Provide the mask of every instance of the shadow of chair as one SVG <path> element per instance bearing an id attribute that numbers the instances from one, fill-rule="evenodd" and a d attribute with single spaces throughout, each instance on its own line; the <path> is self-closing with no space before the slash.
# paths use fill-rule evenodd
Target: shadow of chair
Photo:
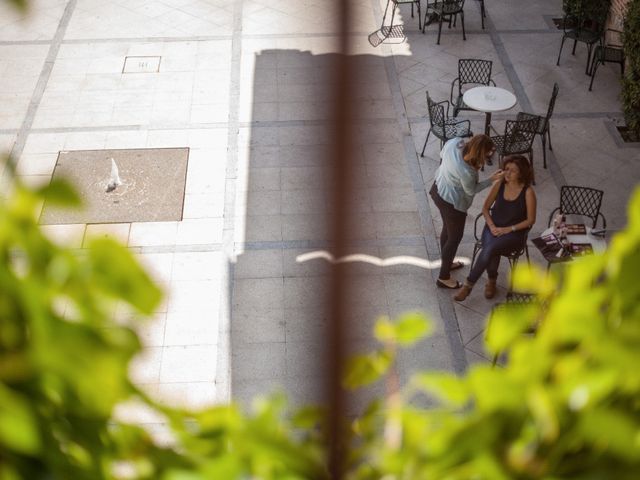
<path id="1" fill-rule="evenodd" d="M 537 119 L 537 125 L 535 133 L 536 135 L 540 135 L 542 144 L 543 156 L 543 167 L 547 169 L 546 156 L 546 141 L 548 136 L 549 148 L 552 151 L 552 147 L 550 135 L 550 119 L 553 113 L 556 99 L 559 91 L 559 87 L 557 83 L 554 83 L 552 94 L 548 106 L 547 112 L 545 116 L 541 116 L 523 112 L 518 113 L 516 120 L 522 120 Z"/>
<path id="2" fill-rule="evenodd" d="M 460 14 L 463 38 L 466 42 L 466 35 L 464 21 L 464 6 L 465 0 L 437 0 L 431 4 L 427 3 L 424 20 L 422 26 L 423 34 L 428 23 L 428 18 L 431 14 L 437 19 L 439 24 L 438 29 L 437 46 L 440 42 L 443 21 L 448 21 L 448 27 L 451 28 L 452 22 L 456 20 L 458 15 Z"/>
<path id="3" fill-rule="evenodd" d="M 532 176 L 535 180 L 533 165 L 533 153 L 532 144 L 537 131 L 538 123 L 537 118 L 522 120 L 507 120 L 505 126 L 505 131 L 504 135 L 496 136 L 491 137 L 496 147 L 496 151 L 499 156 L 499 163 L 501 168 L 503 158 L 510 155 L 519 154 L 527 154 L 528 156 L 532 171 Z"/>
<path id="4" fill-rule="evenodd" d="M 592 220 L 592 224 L 591 228 L 596 228 L 598 218 L 602 218 L 602 228 L 606 230 L 606 220 L 604 216 L 600 211 L 604 192 L 599 190 L 588 187 L 563 185 L 560 192 L 560 204 L 551 212 L 549 217 L 548 226 L 551 226 L 554 215 L 559 212 L 565 215 L 578 215 L 586 217 Z"/>
<path id="5" fill-rule="evenodd" d="M 575 51 L 577 42 L 581 42 L 587 45 L 588 52 L 585 73 L 589 75 L 589 70 L 591 55 L 594 45 L 600 41 L 604 28 L 603 23 L 593 19 L 588 18 L 582 13 L 577 14 L 565 14 L 563 21 L 563 35 L 557 61 L 557 66 L 559 64 L 565 40 L 570 39 L 574 40 L 572 55 L 575 55 Z"/>
<path id="6" fill-rule="evenodd" d="M 593 56 L 590 71 L 591 78 L 589 88 L 591 92 L 596 72 L 599 66 L 608 63 L 616 63 L 620 65 L 621 71 L 621 75 L 624 76 L 625 62 L 625 57 L 622 43 L 619 36 L 623 33 L 618 30 L 612 29 L 607 29 L 600 45 L 596 46 Z M 615 35 L 618 40 L 612 40 Z"/>
<path id="7" fill-rule="evenodd" d="M 458 76 L 452 81 L 450 95 L 450 102 L 454 107 L 453 116 L 456 116 L 460 110 L 474 110 L 463 103 L 463 91 L 465 87 L 469 85 L 478 86 L 495 86 L 495 82 L 491 79 L 492 65 L 492 61 L 479 59 L 458 59 Z M 457 96 L 454 100 L 454 90 L 457 82 Z"/>
<path id="8" fill-rule="evenodd" d="M 469 137 L 473 135 L 470 129 L 470 121 L 453 117 L 449 117 L 449 111 L 450 105 L 448 101 L 435 102 L 430 98 L 428 90 L 426 94 L 429 117 L 430 127 L 420 156 L 423 157 L 429 137 L 432 132 L 436 137 L 440 139 L 441 146 L 447 141 L 453 138 L 460 137 Z"/>
<path id="9" fill-rule="evenodd" d="M 394 20 L 396 12 L 400 5 L 411 4 L 411 17 L 414 18 L 414 4 L 417 5 L 418 23 L 419 23 L 418 28 L 421 29 L 421 0 L 387 0 L 387 1 L 380 28 L 368 36 L 369 43 L 375 48 L 389 38 L 404 39 L 404 24 L 394 24 Z M 389 24 L 386 24 L 386 19 L 391 7 L 391 14 Z"/>
<path id="10" fill-rule="evenodd" d="M 512 272 L 522 256 L 525 255 L 528 264 L 530 261 L 529 252 L 528 250 L 527 241 L 529 229 L 526 232 L 523 243 L 512 251 L 499 256 L 507 258 L 510 266 Z M 474 223 L 474 236 L 475 242 L 474 244 L 470 269 L 472 269 L 475 263 L 476 258 L 482 247 L 482 232 L 484 228 L 484 222 L 479 221 L 484 218 L 482 212 L 476 216 Z M 483 228 L 479 228 L 481 224 Z"/>

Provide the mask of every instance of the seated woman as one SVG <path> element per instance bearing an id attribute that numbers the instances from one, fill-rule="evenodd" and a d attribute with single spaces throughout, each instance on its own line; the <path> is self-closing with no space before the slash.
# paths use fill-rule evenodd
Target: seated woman
<path id="1" fill-rule="evenodd" d="M 528 161 L 523 155 L 515 155 L 505 158 L 503 163 L 504 181 L 495 182 L 484 204 L 482 211 L 486 224 L 481 236 L 482 248 L 462 288 L 453 298 L 457 301 L 463 301 L 470 293 L 474 285 L 486 269 L 488 278 L 484 294 L 487 299 L 494 298 L 496 291 L 496 283 L 501 255 L 506 255 L 520 248 L 526 241 L 527 231 L 535 223 L 536 215 L 536 198 L 534 190 L 530 185 L 532 180 L 532 171 Z"/>

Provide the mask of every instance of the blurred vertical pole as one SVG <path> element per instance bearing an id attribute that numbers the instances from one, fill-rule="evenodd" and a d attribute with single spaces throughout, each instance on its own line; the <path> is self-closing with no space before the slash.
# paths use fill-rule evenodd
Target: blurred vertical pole
<path id="1" fill-rule="evenodd" d="M 352 175 L 351 142 L 354 136 L 351 87 L 350 37 L 348 33 L 350 24 L 350 0 L 334 0 L 337 16 L 338 51 L 331 75 L 332 98 L 334 102 L 330 125 L 331 157 L 331 166 L 332 190 L 330 222 L 332 246 L 331 250 L 336 260 L 346 254 L 348 233 L 350 225 L 349 217 L 351 210 L 349 206 Z M 328 467 L 332 480 L 343 479 L 348 447 L 345 434 L 347 399 L 342 383 L 346 355 L 346 333 L 348 329 L 347 279 L 344 263 L 333 263 L 329 292 L 329 343 L 327 352 L 329 356 L 328 389 Z"/>

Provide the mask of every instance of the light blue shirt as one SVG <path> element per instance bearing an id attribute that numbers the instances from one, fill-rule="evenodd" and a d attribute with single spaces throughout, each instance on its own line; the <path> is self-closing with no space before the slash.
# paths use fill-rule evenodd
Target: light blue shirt
<path id="1" fill-rule="evenodd" d="M 442 199 L 453 205 L 455 209 L 464 212 L 468 210 L 472 203 L 475 194 L 480 191 L 490 186 L 493 182 L 490 178 L 479 182 L 478 171 L 464 161 L 462 153 L 464 142 L 461 138 L 453 138 L 445 143 L 440 154 L 442 162 L 435 175 L 435 182 L 437 186 L 438 193 Z"/>

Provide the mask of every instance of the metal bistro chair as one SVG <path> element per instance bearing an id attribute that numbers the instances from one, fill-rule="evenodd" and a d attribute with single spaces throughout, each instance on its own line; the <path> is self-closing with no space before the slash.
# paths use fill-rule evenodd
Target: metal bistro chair
<path id="1" fill-rule="evenodd" d="M 621 75 L 624 76 L 625 62 L 625 56 L 621 41 L 607 41 L 606 36 L 610 33 L 609 37 L 616 35 L 619 40 L 619 37 L 623 33 L 614 29 L 607 29 L 604 36 L 604 40 L 601 40 L 601 44 L 596 47 L 593 56 L 590 71 L 591 78 L 589 87 L 589 91 L 591 91 L 598 66 L 607 63 L 619 63 L 621 70 Z"/>
<path id="2" fill-rule="evenodd" d="M 496 304 L 491 311 L 492 314 L 500 309 L 508 309 L 509 313 L 522 308 L 528 308 L 539 305 L 545 308 L 545 304 L 540 301 L 538 297 L 534 294 L 509 291 L 506 296 L 505 302 Z M 501 351 L 496 351 L 492 359 L 492 367 L 495 367 L 499 358 L 502 353 Z M 535 335 L 537 331 L 537 325 L 533 325 L 524 333 L 532 335 Z M 490 315 L 486 331 L 486 338 L 491 334 L 491 325 L 492 315 Z"/>
<path id="3" fill-rule="evenodd" d="M 529 253 L 527 243 L 527 239 L 529 230 L 527 230 L 523 244 L 511 252 L 500 256 L 508 258 L 511 271 L 517 264 L 520 258 L 523 254 L 525 255 L 528 263 L 530 263 Z M 474 236 L 475 240 L 470 268 L 473 268 L 476 258 L 482 247 L 482 233 L 484 225 L 480 228 L 480 219 L 484 218 L 482 212 L 476 216 L 474 223 Z"/>
<path id="4" fill-rule="evenodd" d="M 587 44 L 588 52 L 585 73 L 589 75 L 589 70 L 592 50 L 595 44 L 600 41 L 603 31 L 603 23 L 586 17 L 582 14 L 577 15 L 571 14 L 565 14 L 563 21 L 563 35 L 557 61 L 557 65 L 559 65 L 561 55 L 564 43 L 567 38 L 574 40 L 572 55 L 575 55 L 575 50 L 578 41 Z"/>
<path id="5" fill-rule="evenodd" d="M 388 38 L 405 38 L 403 25 L 394 25 L 394 20 L 396 13 L 396 11 L 400 5 L 411 4 L 411 17 L 414 18 L 414 4 L 417 5 L 418 23 L 419 23 L 418 28 L 421 29 L 421 4 L 420 0 L 387 0 L 387 4 L 383 16 L 380 29 L 377 30 L 369 35 L 368 40 L 373 47 L 379 46 L 382 42 Z M 385 24 L 390 6 L 391 8 L 391 13 L 390 20 L 388 25 Z"/>
<path id="6" fill-rule="evenodd" d="M 538 118 L 523 120 L 507 120 L 506 122 L 504 135 L 491 137 L 496 147 L 496 151 L 499 156 L 499 163 L 502 168 L 502 161 L 505 156 L 516 154 L 527 154 L 532 168 L 532 175 L 534 174 L 533 167 L 533 154 L 532 143 L 537 131 L 538 123 Z"/>
<path id="7" fill-rule="evenodd" d="M 450 100 L 452 105 L 454 106 L 453 115 L 456 116 L 460 110 L 473 110 L 463 102 L 463 90 L 466 86 L 471 85 L 477 86 L 481 85 L 488 86 L 492 85 L 495 86 L 495 82 L 491 79 L 492 61 L 479 59 L 459 59 L 458 64 L 458 75 L 453 81 L 451 85 Z M 458 86 L 457 91 L 457 96 L 454 100 L 454 91 L 456 82 Z"/>
<path id="8" fill-rule="evenodd" d="M 428 16 L 432 14 L 438 19 L 439 25 L 438 29 L 437 46 L 440 42 L 443 21 L 448 21 L 448 27 L 451 28 L 452 21 L 456 20 L 458 15 L 460 14 L 463 38 L 466 42 L 466 35 L 464 21 L 464 6 L 465 0 L 437 0 L 431 4 L 427 3 L 424 20 L 422 27 L 423 34 L 428 22 L 427 21 Z"/>
<path id="9" fill-rule="evenodd" d="M 411 4 L 411 17 L 414 18 L 414 5 L 418 6 L 417 7 L 418 27 L 419 31 L 421 28 L 421 0 L 392 0 L 394 1 L 398 4 Z"/>
<path id="10" fill-rule="evenodd" d="M 600 211 L 604 192 L 593 188 L 577 186 L 569 186 L 565 185 L 561 187 L 560 196 L 560 205 L 553 210 L 549 217 L 548 226 L 551 226 L 554 215 L 558 212 L 567 215 L 580 215 L 592 219 L 592 228 L 596 228 L 598 218 L 602 218 L 602 228 L 606 230 L 606 220 L 604 216 Z"/>
<path id="11" fill-rule="evenodd" d="M 546 141 L 548 136 L 549 148 L 552 151 L 552 147 L 550 135 L 550 119 L 553 113 L 556 99 L 559 91 L 559 87 L 557 83 L 554 83 L 552 94 L 549 103 L 547 112 L 545 116 L 541 116 L 523 112 L 519 112 L 516 118 L 518 120 L 537 119 L 537 127 L 535 133 L 536 135 L 540 135 L 542 143 L 543 155 L 543 167 L 547 169 L 546 158 Z"/>
<path id="12" fill-rule="evenodd" d="M 426 95 L 429 115 L 430 127 L 420 156 L 423 157 L 430 134 L 433 132 L 436 137 L 440 139 L 441 146 L 447 141 L 456 137 L 469 137 L 474 134 L 470 129 L 470 121 L 460 119 L 453 117 L 449 117 L 449 109 L 450 105 L 448 101 L 434 102 L 430 97 L 427 90 Z M 444 106 L 446 103 L 446 111 Z"/>

